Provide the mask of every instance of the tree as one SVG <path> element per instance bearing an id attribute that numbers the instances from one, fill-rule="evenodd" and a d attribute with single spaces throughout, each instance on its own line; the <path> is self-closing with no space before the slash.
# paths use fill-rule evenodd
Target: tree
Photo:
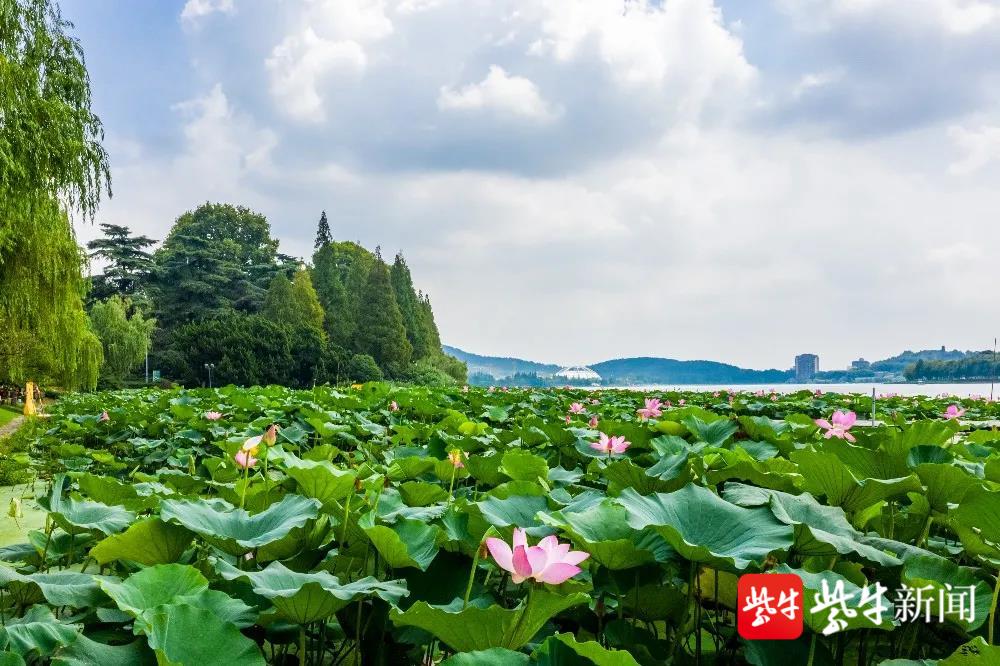
<path id="1" fill-rule="evenodd" d="M 402 253 L 398 253 L 390 270 L 390 279 L 397 304 L 400 310 L 407 337 L 413 349 L 412 355 L 414 360 L 427 357 L 431 350 L 427 347 L 425 338 L 426 326 L 422 320 L 423 316 L 422 307 L 414 288 L 411 274 Z"/>
<path id="2" fill-rule="evenodd" d="M 383 374 L 374 358 L 366 354 L 355 354 L 349 361 L 345 369 L 345 373 L 350 381 L 360 382 L 379 381 L 383 379 Z"/>
<path id="3" fill-rule="evenodd" d="M 412 355 L 412 347 L 406 337 L 406 333 L 399 307 L 396 302 L 390 279 L 389 272 L 377 248 L 374 262 L 369 273 L 368 280 L 359 298 L 357 327 L 354 342 L 354 348 L 358 353 L 371 355 L 383 371 L 390 376 L 399 376 L 404 373 Z"/>
<path id="4" fill-rule="evenodd" d="M 319 249 L 333 242 L 333 240 L 330 228 L 325 211 L 322 211 L 318 226 L 314 248 Z"/>
<path id="5" fill-rule="evenodd" d="M 314 254 L 313 282 L 325 313 L 325 327 L 331 341 L 347 350 L 353 348 L 358 319 L 359 298 L 375 260 L 373 254 L 355 242 L 328 243 Z"/>
<path id="6" fill-rule="evenodd" d="M 169 328 L 185 323 L 226 314 L 234 310 L 252 313 L 259 311 L 269 284 L 278 271 L 287 270 L 287 258 L 277 254 L 277 241 L 271 238 L 269 224 L 264 216 L 245 207 L 206 203 L 178 218 L 162 246 L 154 253 L 155 269 L 151 289 L 156 317 L 162 326 Z"/>
<path id="7" fill-rule="evenodd" d="M 68 32 L 71 27 L 51 0 L 3 0 L 0 17 L 0 243 L 0 381 L 21 382 L 27 379 L 54 379 L 68 388 L 96 386 L 102 345 L 89 328 L 82 301 L 84 258 L 73 235 L 70 213 L 91 220 L 105 191 L 110 194 L 110 175 L 100 119 L 91 111 L 91 91 L 81 46 Z"/>
<path id="8" fill-rule="evenodd" d="M 129 227 L 105 223 L 100 225 L 105 237 L 87 243 L 91 258 L 105 259 L 108 263 L 103 274 L 92 277 L 91 299 L 102 300 L 109 298 L 114 294 L 127 298 L 141 297 L 153 268 L 152 255 L 144 250 L 157 242 L 145 236 L 132 236 Z"/>
<path id="9" fill-rule="evenodd" d="M 93 329 L 102 343 L 104 362 L 102 368 L 105 374 L 117 380 L 125 379 L 145 358 L 155 324 L 155 320 L 145 319 L 138 310 L 129 316 L 130 304 L 120 296 L 114 295 L 109 300 L 96 302 L 91 308 L 90 317 Z"/>
<path id="10" fill-rule="evenodd" d="M 299 325 L 317 330 L 325 341 L 324 320 L 324 311 L 312 282 L 309 272 L 305 268 L 296 272 L 292 282 L 292 299 L 296 312 L 296 318 Z"/>

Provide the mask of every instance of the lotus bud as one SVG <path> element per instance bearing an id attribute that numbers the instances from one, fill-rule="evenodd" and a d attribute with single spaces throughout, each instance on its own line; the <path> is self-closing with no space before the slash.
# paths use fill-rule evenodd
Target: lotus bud
<path id="1" fill-rule="evenodd" d="M 266 431 L 263 436 L 261 442 L 268 446 L 272 446 L 276 443 L 276 439 L 278 430 L 278 426 L 276 424 L 272 424 Z"/>
<path id="2" fill-rule="evenodd" d="M 23 518 L 23 510 L 20 498 L 12 497 L 9 505 L 8 516 L 16 520 Z"/>

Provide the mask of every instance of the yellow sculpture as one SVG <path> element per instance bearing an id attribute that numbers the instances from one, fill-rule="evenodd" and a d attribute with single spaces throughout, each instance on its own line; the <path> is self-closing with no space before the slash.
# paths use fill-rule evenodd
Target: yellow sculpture
<path id="1" fill-rule="evenodd" d="M 23 413 L 26 416 L 32 416 L 36 415 L 36 406 L 34 400 L 34 386 L 33 382 L 28 382 L 26 386 L 26 392 Z"/>

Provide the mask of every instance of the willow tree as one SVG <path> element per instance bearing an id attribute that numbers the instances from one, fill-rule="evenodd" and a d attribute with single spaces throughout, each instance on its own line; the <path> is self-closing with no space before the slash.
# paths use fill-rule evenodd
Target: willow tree
<path id="1" fill-rule="evenodd" d="M 90 86 L 81 46 L 67 31 L 73 26 L 62 18 L 56 5 L 49 0 L 0 0 L 0 145 L 0 381 L 23 381 L 28 378 L 57 380 L 68 387 L 95 386 L 101 358 L 101 344 L 90 329 L 83 307 L 84 280 L 81 273 L 85 258 L 74 237 L 71 216 L 92 219 L 102 195 L 111 188 L 101 122 L 91 110 Z"/>

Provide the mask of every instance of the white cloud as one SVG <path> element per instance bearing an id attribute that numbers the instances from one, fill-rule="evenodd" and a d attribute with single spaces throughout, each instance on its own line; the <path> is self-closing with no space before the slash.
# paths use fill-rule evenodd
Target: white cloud
<path id="1" fill-rule="evenodd" d="M 845 74 L 844 69 L 836 69 L 808 73 L 802 76 L 796 85 L 793 90 L 793 97 L 798 98 L 808 94 L 812 91 L 830 86 L 840 81 L 844 78 Z"/>
<path id="2" fill-rule="evenodd" d="M 284 37 L 273 49 L 265 64 L 270 77 L 270 89 L 275 105 L 297 121 L 318 122 L 326 119 L 324 85 L 330 75 L 338 72 L 358 76 L 365 70 L 369 60 L 366 45 L 384 38 L 393 32 L 393 25 L 386 15 L 384 4 L 377 0 L 311 0 L 298 20 L 302 27 Z"/>
<path id="3" fill-rule="evenodd" d="M 509 75 L 503 68 L 497 65 L 491 65 L 488 74 L 482 81 L 457 89 L 447 86 L 441 87 L 437 101 L 439 109 L 450 111 L 463 111 L 492 110 L 502 114 L 516 116 L 541 121 L 548 121 L 558 116 L 559 112 L 543 99 L 537 85 L 527 78 Z"/>
<path id="4" fill-rule="evenodd" d="M 552 54 L 557 60 L 568 61 L 578 57 L 591 45 L 595 45 L 601 59 L 620 83 L 629 86 L 673 86 L 688 98 L 683 102 L 695 111 L 709 94 L 723 87 L 743 88 L 755 79 L 755 70 L 743 54 L 741 41 L 723 24 L 721 11 L 709 0 L 667 0 L 661 3 L 642 0 L 624 3 L 601 0 L 542 0 L 539 19 L 543 36 L 530 48 L 533 54 Z"/>
<path id="5" fill-rule="evenodd" d="M 957 175 L 962 175 L 974 172 L 1000 159 L 1000 127 L 984 125 L 974 129 L 956 125 L 948 128 L 948 134 L 957 148 L 962 154 L 961 158 L 953 162 L 949 166 L 950 172 Z"/>
<path id="6" fill-rule="evenodd" d="M 182 10 L 180 17 L 184 22 L 194 22 L 203 17 L 217 12 L 221 13 L 230 14 L 235 11 L 234 0 L 187 0 Z"/>
<path id="7" fill-rule="evenodd" d="M 290 116 L 299 120 L 317 122 L 325 119 L 324 99 L 319 90 L 326 75 L 336 70 L 357 74 L 364 70 L 367 60 L 364 50 L 357 42 L 349 40 L 334 41 L 321 38 L 308 26 L 299 34 L 286 36 L 274 49 L 265 63 L 270 76 L 270 89 L 276 104 Z"/>

